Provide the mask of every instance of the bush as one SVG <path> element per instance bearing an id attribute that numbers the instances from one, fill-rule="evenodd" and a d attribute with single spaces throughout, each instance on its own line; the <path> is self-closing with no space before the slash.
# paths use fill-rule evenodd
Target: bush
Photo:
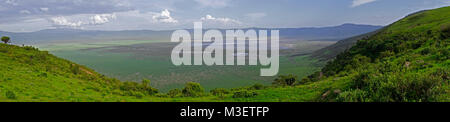
<path id="1" fill-rule="evenodd" d="M 138 90 L 138 86 L 139 84 L 135 82 L 126 81 L 125 83 L 124 81 L 120 87 L 121 90 L 126 91 L 137 91 Z"/>
<path id="2" fill-rule="evenodd" d="M 184 87 L 182 91 L 183 95 L 183 96 L 190 97 L 199 97 L 204 95 L 204 88 L 198 83 L 192 82 L 188 82 L 187 84 L 186 82 L 185 89 Z"/>
<path id="3" fill-rule="evenodd" d="M 14 92 L 12 91 L 7 91 L 5 94 L 8 99 L 16 99 L 17 98 Z"/>
<path id="4" fill-rule="evenodd" d="M 356 89 L 356 90 L 347 91 L 339 94 L 337 97 L 337 101 L 340 102 L 370 102 L 370 101 L 365 99 L 368 95 L 366 94 L 369 94 L 365 91 L 361 91 L 363 90 Z"/>
<path id="5" fill-rule="evenodd" d="M 146 95 L 140 92 L 136 92 L 135 94 L 136 98 L 141 99 Z"/>
<path id="6" fill-rule="evenodd" d="M 154 95 L 158 93 L 159 92 L 158 89 L 154 88 L 153 89 L 150 85 L 150 80 L 146 79 L 143 79 L 141 82 L 142 87 L 143 87 L 142 89 L 147 92 L 148 95 Z"/>
<path id="7" fill-rule="evenodd" d="M 79 66 L 75 64 L 71 64 L 70 67 L 71 72 L 76 75 L 80 74 L 81 72 L 80 67 Z"/>
<path id="8" fill-rule="evenodd" d="M 154 95 L 160 92 L 159 91 L 159 90 L 155 88 L 151 87 L 149 87 L 145 89 L 147 94 L 150 95 Z"/>
<path id="9" fill-rule="evenodd" d="M 235 92 L 234 91 L 233 98 L 249 98 L 257 96 L 258 94 L 257 92 L 244 90 L 243 91 L 239 91 Z"/>
<path id="10" fill-rule="evenodd" d="M 213 94 L 215 96 L 222 96 L 226 94 L 229 94 L 231 92 L 229 90 L 222 88 L 218 88 L 214 89 L 210 91 L 212 95 Z"/>
<path id="11" fill-rule="evenodd" d="M 159 92 L 158 89 L 153 88 L 147 84 L 144 83 L 149 80 L 144 80 L 143 83 L 140 84 L 135 82 L 131 82 L 127 81 L 128 82 L 123 82 L 120 86 L 120 90 L 127 92 L 127 94 L 131 94 L 134 95 L 134 92 L 139 92 L 144 93 L 148 95 L 154 95 L 158 93 Z"/>
<path id="12" fill-rule="evenodd" d="M 253 85 L 250 87 L 250 89 L 255 90 L 261 90 L 265 88 L 265 86 L 261 84 L 258 83 Z"/>
<path id="13" fill-rule="evenodd" d="M 297 80 L 297 76 L 290 74 L 288 75 L 281 75 L 277 77 L 279 78 L 276 78 L 272 84 L 276 86 L 293 86 Z"/>
<path id="14" fill-rule="evenodd" d="M 26 49 L 24 50 L 33 50 L 38 51 L 38 49 L 31 46 L 26 46 L 22 48 Z"/>
<path id="15" fill-rule="evenodd" d="M 441 34 L 443 35 L 441 35 L 443 39 L 449 38 L 450 36 L 450 24 L 446 24 L 441 26 L 441 31 L 442 33 Z"/>
<path id="16" fill-rule="evenodd" d="M 173 89 L 171 90 L 166 94 L 170 97 L 177 97 L 181 96 L 182 92 L 180 89 Z"/>
<path id="17" fill-rule="evenodd" d="M 392 51 L 385 51 L 380 53 L 380 58 L 384 58 L 393 56 L 396 54 Z"/>
<path id="18" fill-rule="evenodd" d="M 345 92 L 338 96 L 338 100 L 342 101 L 359 102 L 366 101 L 389 102 L 421 102 L 436 101 L 437 97 L 446 91 L 442 89 L 442 84 L 448 81 L 446 74 L 448 74 L 448 70 L 439 70 L 438 68 L 437 72 L 429 73 L 419 73 L 392 72 L 380 74 L 373 72 L 364 72 L 357 76 L 354 80 L 355 81 L 351 86 L 352 90 Z"/>

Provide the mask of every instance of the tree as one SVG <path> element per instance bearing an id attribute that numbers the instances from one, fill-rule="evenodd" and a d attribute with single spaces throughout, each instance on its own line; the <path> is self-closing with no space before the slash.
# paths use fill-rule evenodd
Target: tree
<path id="1" fill-rule="evenodd" d="M 174 89 L 170 90 L 167 94 L 168 96 L 174 98 L 172 97 L 177 97 L 181 95 L 182 93 L 183 92 L 179 89 Z"/>
<path id="2" fill-rule="evenodd" d="M 272 84 L 278 86 L 293 86 L 294 84 L 297 80 L 297 76 L 293 75 L 294 74 L 290 74 L 288 75 L 282 75 L 278 76 Z"/>
<path id="3" fill-rule="evenodd" d="M 189 82 L 187 83 L 186 84 L 184 89 L 182 89 L 182 91 L 183 95 L 187 97 L 198 97 L 203 96 L 204 92 L 204 88 L 198 83 L 193 82 Z"/>
<path id="4" fill-rule="evenodd" d="M 142 83 L 142 85 L 146 88 L 150 87 L 150 80 L 146 79 L 143 79 L 141 83 Z"/>
<path id="5" fill-rule="evenodd" d="M 9 43 L 10 41 L 10 37 L 3 36 L 1 39 L 5 44 Z"/>

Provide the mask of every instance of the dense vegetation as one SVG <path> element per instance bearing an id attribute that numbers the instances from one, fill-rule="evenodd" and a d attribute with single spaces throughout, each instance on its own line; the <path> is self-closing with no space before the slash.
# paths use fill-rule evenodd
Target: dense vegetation
<path id="1" fill-rule="evenodd" d="M 344 78 L 351 80 L 346 86 L 339 89 L 343 90 L 340 94 L 327 95 L 325 99 L 332 101 L 363 101 L 392 102 L 445 101 L 449 101 L 449 74 L 450 72 L 449 67 L 450 49 L 449 45 L 450 25 L 450 7 L 447 7 L 438 9 L 420 12 L 411 15 L 383 29 L 376 34 L 366 39 L 360 40 L 351 48 L 343 53 L 337 55 L 336 59 L 328 63 L 321 71 L 304 80 L 319 81 L 322 79 L 331 78 L 337 79 Z"/>
<path id="2" fill-rule="evenodd" d="M 450 101 L 449 61 L 450 51 L 449 43 L 450 31 L 450 7 L 443 8 L 421 12 L 411 15 L 379 31 L 375 34 L 362 40 L 357 41 L 356 45 L 340 54 L 326 65 L 321 71 L 304 78 L 299 78 L 294 75 L 282 75 L 275 79 L 272 86 L 266 86 L 258 84 L 246 87 L 229 89 L 217 88 L 207 92 L 199 83 L 188 82 L 183 89 L 173 89 L 166 93 L 160 93 L 157 89 L 150 87 L 150 80 L 144 80 L 140 83 L 132 82 L 124 82 L 99 74 L 88 68 L 54 56 L 45 51 L 40 51 L 35 48 L 27 46 L 22 47 L 0 43 L 0 101 L 176 101 L 255 101 L 274 102 L 297 101 L 329 101 L 362 102 L 411 102 Z"/>

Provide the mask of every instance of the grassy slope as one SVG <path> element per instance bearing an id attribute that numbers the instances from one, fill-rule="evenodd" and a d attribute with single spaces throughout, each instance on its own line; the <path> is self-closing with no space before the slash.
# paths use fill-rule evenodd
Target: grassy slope
<path id="1" fill-rule="evenodd" d="M 111 100 L 107 97 L 113 97 L 117 95 L 106 95 L 98 90 L 99 86 L 109 87 L 105 85 L 108 82 L 117 82 L 112 79 L 102 78 L 100 75 L 89 69 L 51 55 L 48 52 L 40 51 L 30 47 L 25 48 L 11 45 L 0 44 L 0 101 L 82 101 L 100 101 Z M 80 70 L 75 70 L 74 68 L 78 68 Z"/>
<path id="2" fill-rule="evenodd" d="M 449 101 L 449 50 L 450 6 L 413 15 L 393 24 L 366 40 L 360 40 L 354 47 L 339 55 L 322 70 L 324 75 L 314 74 L 303 80 L 309 82 L 303 85 L 284 87 L 269 87 L 259 90 L 252 90 L 253 87 L 231 89 L 231 93 L 220 96 L 207 95 L 202 97 L 180 97 L 170 98 L 163 94 L 151 94 L 152 89 L 145 85 L 140 84 L 124 83 L 114 79 L 107 78 L 89 69 L 34 49 L 0 44 L 0 101 L 256 101 L 260 102 L 273 101 Z M 244 91 L 256 92 L 257 96 L 233 98 L 233 92 Z"/>
<path id="3" fill-rule="evenodd" d="M 450 59 L 450 48 L 449 44 L 450 40 L 450 6 L 438 9 L 420 12 L 409 16 L 381 30 L 376 34 L 371 36 L 364 40 L 359 40 L 356 45 L 344 52 L 338 55 L 336 59 L 328 63 L 321 71 L 301 80 L 309 83 L 302 85 L 287 87 L 272 87 L 255 91 L 260 94 L 251 98 L 234 98 L 233 101 L 329 101 L 364 102 L 403 102 L 450 101 Z"/>
<path id="4" fill-rule="evenodd" d="M 450 40 L 450 6 L 433 10 L 419 12 L 409 16 L 383 29 L 364 40 L 359 40 L 356 45 L 344 52 L 338 55 L 336 59 L 330 62 L 323 68 L 322 72 L 318 72 L 302 80 L 308 84 L 289 87 L 274 87 L 256 91 L 260 94 L 254 98 L 234 99 L 232 101 L 327 101 L 368 102 L 397 102 L 450 101 L 450 59 L 450 48 L 449 44 Z"/>
<path id="5" fill-rule="evenodd" d="M 321 100 L 332 101 L 378 101 L 382 102 L 393 101 L 450 101 L 449 76 L 450 71 L 449 67 L 449 52 L 450 48 L 449 44 L 450 30 L 450 6 L 438 9 L 420 12 L 409 16 L 383 29 L 378 33 L 372 36 L 367 39 L 358 41 L 356 45 L 343 53 L 339 54 L 335 60 L 328 63 L 322 71 L 325 79 L 318 82 L 326 82 L 333 78 L 338 82 L 347 82 L 346 84 L 332 89 L 338 89 L 342 92 L 325 94 Z M 311 75 L 310 80 L 317 81 L 319 75 Z"/>

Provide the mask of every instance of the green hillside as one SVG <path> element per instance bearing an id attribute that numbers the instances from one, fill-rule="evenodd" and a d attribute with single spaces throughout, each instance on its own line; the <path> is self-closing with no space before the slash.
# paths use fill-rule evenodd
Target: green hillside
<path id="1" fill-rule="evenodd" d="M 147 85 L 128 82 L 123 82 L 113 79 L 104 77 L 90 69 L 59 58 L 52 55 L 45 51 L 39 51 L 35 48 L 31 47 L 21 47 L 10 45 L 0 44 L 0 101 L 117 101 L 126 100 L 129 98 L 118 98 L 125 96 L 131 96 L 151 94 L 155 94 L 156 91 Z"/>
<path id="2" fill-rule="evenodd" d="M 331 101 L 379 101 L 383 102 L 404 101 L 412 102 L 423 101 L 450 101 L 449 81 L 450 65 L 449 54 L 450 20 L 450 6 L 438 9 L 419 12 L 411 15 L 386 27 L 376 34 L 364 40 L 360 40 L 351 48 L 343 53 L 337 55 L 336 59 L 328 63 L 321 71 L 315 75 L 310 76 L 309 80 L 323 82 L 324 80 L 317 79 L 334 80 L 337 82 L 347 82 L 346 85 L 339 88 L 341 92 L 334 94 L 324 95 L 324 100 Z M 321 78 L 318 74 L 324 74 Z"/>
<path id="3" fill-rule="evenodd" d="M 149 81 L 145 79 L 142 83 L 126 82 L 106 77 L 88 68 L 54 56 L 44 51 L 40 51 L 32 47 L 22 47 L 4 44 L 0 44 L 0 101 L 124 101 L 167 101 L 171 102 L 186 101 L 223 101 L 228 102 L 237 101 L 278 102 L 295 101 L 293 102 L 313 101 L 397 102 L 404 101 L 410 102 L 450 101 L 449 60 L 450 24 L 450 6 L 438 9 L 420 12 L 409 16 L 379 31 L 375 34 L 362 40 L 357 41 L 356 45 L 338 55 L 334 60 L 329 62 L 321 71 L 307 77 L 299 79 L 292 75 L 280 76 L 275 80 L 272 86 L 255 85 L 241 88 L 227 89 L 218 88 L 207 92 L 197 83 L 190 82 L 182 89 L 174 89 L 166 93 L 158 93 L 158 90 L 151 87 Z"/>

